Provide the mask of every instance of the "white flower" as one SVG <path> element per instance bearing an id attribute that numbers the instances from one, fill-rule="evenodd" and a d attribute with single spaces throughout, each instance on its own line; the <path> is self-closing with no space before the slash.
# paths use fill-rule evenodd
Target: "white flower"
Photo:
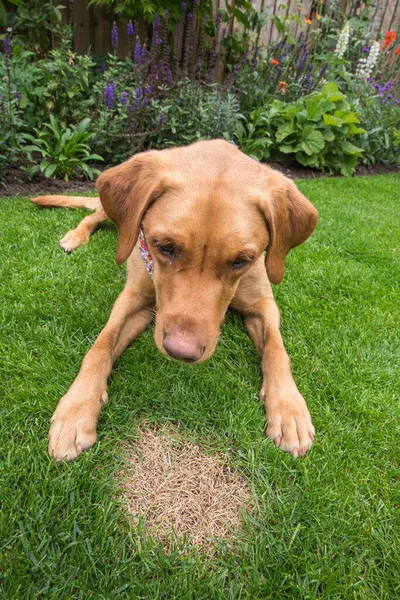
<path id="1" fill-rule="evenodd" d="M 357 64 L 355 73 L 355 77 L 361 79 L 365 79 L 370 77 L 372 71 L 377 61 L 379 54 L 380 49 L 380 45 L 377 41 L 372 44 L 370 52 L 367 58 L 360 58 Z"/>
<path id="2" fill-rule="evenodd" d="M 348 20 L 345 24 L 338 37 L 337 45 L 335 50 L 335 54 L 341 59 L 346 51 L 348 45 L 350 33 L 350 29 L 349 22 Z"/>

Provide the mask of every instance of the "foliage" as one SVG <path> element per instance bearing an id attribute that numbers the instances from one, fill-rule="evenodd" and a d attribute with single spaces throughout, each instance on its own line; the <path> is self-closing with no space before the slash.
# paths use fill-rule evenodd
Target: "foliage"
<path id="1" fill-rule="evenodd" d="M 357 109 L 362 115 L 363 124 L 366 130 L 360 137 L 358 144 L 363 150 L 363 162 L 368 165 L 377 163 L 394 164 L 400 165 L 400 100 L 394 97 L 395 82 L 388 82 L 384 87 L 372 81 L 366 82 L 359 82 L 355 96 L 354 103 Z"/>
<path id="2" fill-rule="evenodd" d="M 260 160 L 274 158 L 297 161 L 312 168 L 328 168 L 334 172 L 351 173 L 358 158 L 369 164 L 375 161 L 398 163 L 398 114 L 400 65 L 400 48 L 396 43 L 396 33 L 389 30 L 381 41 L 368 27 L 367 11 L 362 8 L 359 17 L 353 8 L 347 16 L 341 13 L 339 2 L 319 3 L 318 10 L 301 21 L 298 15 L 279 16 L 263 11 L 257 12 L 248 0 L 229 2 L 210 20 L 209 2 L 177 3 L 172 0 L 120 0 L 112 3 L 114 14 L 134 19 L 139 13 L 152 23 L 150 40 L 140 39 L 137 23 L 130 21 L 127 28 L 130 50 L 125 60 L 118 58 L 119 25 L 114 23 L 111 36 L 112 52 L 105 58 L 75 54 L 72 44 L 72 28 L 59 25 L 59 7 L 33 0 L 21 1 L 15 18 L 15 31 L 5 36 L 4 56 L 0 58 L 0 100 L 4 135 L 0 143 L 3 147 L 2 176 L 10 163 L 22 154 L 23 132 L 35 136 L 52 114 L 62 130 L 89 117 L 92 149 L 111 163 L 120 162 L 133 153 L 151 147 L 161 148 L 209 137 L 234 137 L 246 152 Z M 340 96 L 333 108 L 324 110 L 325 118 L 332 117 L 336 124 L 310 119 L 308 113 L 309 104 L 329 101 L 317 95 L 326 82 L 336 83 L 347 98 Z M 267 46 L 260 44 L 262 29 L 271 19 L 279 37 Z M 345 117 L 358 112 L 365 132 L 354 123 L 339 123 L 337 111 L 345 111 Z M 291 136 L 280 139 L 279 127 L 292 123 Z M 385 87 L 386 81 L 394 86 L 383 96 L 373 86 Z M 292 22 L 303 29 L 314 23 L 307 33 L 295 34 Z M 229 28 L 233 17 L 242 27 L 233 31 Z M 111 0 L 92 0 L 98 4 L 111 5 Z M 50 41 L 57 41 L 53 50 L 46 51 Z"/>
<path id="3" fill-rule="evenodd" d="M 236 97 L 230 92 L 225 90 L 216 84 L 211 84 L 207 86 L 200 86 L 189 82 L 181 81 L 174 92 L 174 96 L 166 103 L 162 105 L 162 112 L 165 117 L 165 121 L 157 135 L 152 137 L 157 147 L 165 147 L 175 145 L 185 145 L 201 139 L 223 138 L 232 139 L 239 116 L 239 106 Z M 155 99 L 153 106 L 160 106 L 159 102 Z"/>
<path id="4" fill-rule="evenodd" d="M 11 30 L 7 29 L 6 35 L 3 43 L 4 49 L 4 54 L 0 58 L 0 72 L 3 76 L 0 79 L 0 125 L 1 129 L 0 142 L 0 182 L 4 178 L 11 163 L 15 162 L 21 153 L 21 146 L 23 142 L 23 131 L 24 125 L 21 108 L 21 96 L 13 84 L 11 64 L 12 50 Z"/>
<path id="5" fill-rule="evenodd" d="M 134 19 L 141 18 L 148 22 L 152 23 L 156 14 L 163 14 L 167 11 L 172 22 L 177 22 L 180 18 L 180 3 L 173 0 L 90 0 L 89 4 L 105 6 L 112 8 L 115 13 L 126 19 Z M 211 0 L 194 0 L 193 6 L 200 10 L 201 15 L 212 13 L 212 5 Z"/>
<path id="6" fill-rule="evenodd" d="M 34 61 L 34 53 L 24 49 L 18 41 L 13 46 L 12 62 L 13 84 L 21 96 L 21 108 L 24 112 L 24 120 L 32 127 L 40 127 L 47 119 L 51 111 L 58 120 L 68 123 L 81 120 L 87 115 L 95 100 L 91 96 L 90 86 L 92 82 L 94 62 L 89 55 L 78 55 L 72 51 L 72 31 L 70 27 L 56 29 L 62 41 L 59 47 L 51 51 L 42 59 Z"/>
<path id="7" fill-rule="evenodd" d="M 14 28 L 15 33 L 23 35 L 24 39 L 24 43 L 28 49 L 38 54 L 42 54 L 51 48 L 51 35 L 56 31 L 55 26 L 61 24 L 62 16 L 61 12 L 65 7 L 62 5 L 55 6 L 52 2 L 43 2 L 43 0 L 25 0 L 18 3 L 18 6 Z"/>
<path id="8" fill-rule="evenodd" d="M 47 177 L 63 177 L 67 182 L 71 176 L 80 172 L 84 174 L 86 178 L 93 179 L 94 174 L 99 174 L 98 170 L 90 167 L 87 162 L 95 160 L 102 161 L 102 157 L 96 154 L 91 154 L 89 142 L 94 135 L 87 131 L 90 122 L 89 118 L 84 119 L 75 127 L 63 129 L 52 114 L 50 117 L 50 123 L 46 123 L 44 132 L 35 128 L 35 136 L 27 133 L 25 137 L 32 145 L 27 145 L 24 149 L 32 163 L 32 152 L 38 152 L 43 156 L 39 166 L 35 164 L 30 170 L 31 176 L 40 169 Z"/>
<path id="9" fill-rule="evenodd" d="M 277 100 L 265 107 L 263 113 L 259 110 L 252 113 L 247 135 L 237 136 L 241 149 L 257 158 L 281 157 L 285 155 L 293 156 L 297 162 L 305 166 L 320 169 L 328 168 L 332 173 L 340 173 L 347 176 L 353 173 L 359 158 L 362 154 L 361 149 L 349 141 L 355 136 L 366 131 L 358 126 L 359 122 L 357 114 L 352 111 L 345 97 L 333 82 L 324 86 L 320 92 L 314 92 L 295 102 L 287 103 Z M 258 147 L 254 156 L 254 145 L 258 137 L 265 141 L 265 148 Z"/>

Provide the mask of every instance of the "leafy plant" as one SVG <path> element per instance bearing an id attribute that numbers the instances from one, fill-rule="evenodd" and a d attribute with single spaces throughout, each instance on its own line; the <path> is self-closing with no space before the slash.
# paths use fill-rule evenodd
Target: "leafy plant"
<path id="1" fill-rule="evenodd" d="M 26 0 L 18 3 L 18 7 L 16 21 L 14 29 L 16 33 L 23 35 L 26 40 L 26 43 L 29 49 L 37 53 L 41 54 L 48 50 L 51 46 L 51 35 L 55 30 L 54 26 L 61 23 L 62 15 L 61 10 L 65 10 L 65 6 L 61 5 L 56 6 L 50 2 L 44 2 L 41 0 Z"/>
<path id="2" fill-rule="evenodd" d="M 32 163 L 32 152 L 37 152 L 41 154 L 42 158 L 40 165 L 34 165 L 30 170 L 31 176 L 39 171 L 43 172 L 46 177 L 63 177 L 67 182 L 72 175 L 80 171 L 89 179 L 93 179 L 94 174 L 99 174 L 98 170 L 89 166 L 88 162 L 93 160 L 102 161 L 102 157 L 97 154 L 91 154 L 88 142 L 94 135 L 86 130 L 91 122 L 89 118 L 82 120 L 78 125 L 71 128 L 61 128 L 55 117 L 50 114 L 50 123 L 45 124 L 46 131 L 35 130 L 36 136 L 29 134 L 24 135 L 26 140 L 33 143 L 24 147 L 28 157 Z"/>
<path id="3" fill-rule="evenodd" d="M 336 84 L 330 83 L 324 86 L 320 92 L 314 92 L 295 102 L 285 103 L 277 99 L 271 105 L 264 108 L 264 113 L 254 112 L 250 115 L 252 119 L 247 126 L 247 131 L 252 133 L 251 138 L 252 144 L 257 137 L 265 139 L 271 137 L 272 143 L 264 148 L 261 158 L 267 158 L 271 155 L 276 158 L 280 158 L 284 155 L 292 156 L 297 162 L 305 166 L 320 169 L 328 168 L 332 172 L 348 176 L 353 173 L 362 151 L 349 140 L 355 136 L 365 133 L 365 129 L 358 127 L 360 122 L 356 113 L 352 111 L 345 95 L 340 92 Z M 248 152 L 248 138 L 243 136 L 241 146 L 244 152 Z"/>
<path id="4" fill-rule="evenodd" d="M 241 119 L 237 123 L 234 135 L 242 151 L 254 159 L 259 161 L 270 156 L 270 148 L 273 143 L 268 127 L 269 122 L 265 115 L 264 108 L 255 109 L 251 114 L 251 120 L 247 121 L 246 126 Z M 225 139 L 229 139 L 228 135 L 224 135 Z"/>

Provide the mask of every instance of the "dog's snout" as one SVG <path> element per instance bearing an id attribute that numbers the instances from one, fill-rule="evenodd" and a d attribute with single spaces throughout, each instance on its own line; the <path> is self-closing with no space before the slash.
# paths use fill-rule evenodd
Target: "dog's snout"
<path id="1" fill-rule="evenodd" d="M 199 339 L 195 336 L 182 333 L 164 333 L 163 342 L 163 347 L 171 358 L 184 362 L 191 363 L 200 360 L 204 352 L 205 347 L 201 345 Z"/>

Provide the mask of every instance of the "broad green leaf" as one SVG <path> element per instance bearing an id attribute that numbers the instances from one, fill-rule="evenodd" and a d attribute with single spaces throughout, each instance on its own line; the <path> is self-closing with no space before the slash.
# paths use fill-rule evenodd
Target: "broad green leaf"
<path id="1" fill-rule="evenodd" d="M 324 111 L 321 104 L 317 101 L 315 100 L 310 100 L 306 102 L 307 114 L 309 122 L 310 121 L 319 121 Z"/>
<path id="2" fill-rule="evenodd" d="M 305 125 L 308 121 L 308 117 L 307 112 L 303 110 L 303 111 L 297 113 L 296 117 L 297 121 L 300 125 Z"/>
<path id="3" fill-rule="evenodd" d="M 326 141 L 332 141 L 335 139 L 335 135 L 331 129 L 324 129 L 321 133 Z"/>
<path id="4" fill-rule="evenodd" d="M 292 122 L 287 122 L 279 127 L 277 130 L 276 134 L 276 138 L 277 142 L 279 142 L 283 141 L 283 140 L 294 132 Z"/>
<path id="5" fill-rule="evenodd" d="M 325 94 L 333 93 L 338 91 L 339 89 L 336 83 L 331 82 L 326 84 L 322 87 L 322 93 Z"/>
<path id="6" fill-rule="evenodd" d="M 343 156 L 341 163 L 340 173 L 345 176 L 351 176 L 353 173 L 356 167 L 357 163 L 358 162 L 356 157 L 347 155 L 348 156 Z"/>
<path id="7" fill-rule="evenodd" d="M 345 154 L 350 155 L 354 155 L 360 157 L 362 157 L 362 149 L 355 146 L 347 140 L 343 140 L 341 143 L 341 148 Z"/>
<path id="8" fill-rule="evenodd" d="M 350 125 L 349 123 L 348 134 L 353 135 L 358 134 L 362 134 L 367 132 L 367 130 L 362 128 L 359 128 L 355 125 L 351 123 Z M 368 132 L 371 133 L 372 133 L 372 131 Z M 381 129 L 380 127 L 379 129 Z"/>
<path id="9" fill-rule="evenodd" d="M 324 124 L 332 126 L 341 127 L 343 123 L 342 119 L 339 118 L 335 116 L 327 114 L 324 114 L 323 117 Z"/>
<path id="10" fill-rule="evenodd" d="M 294 152 L 294 147 L 290 145 L 283 145 L 279 146 L 279 151 L 286 154 L 289 154 Z"/>
<path id="11" fill-rule="evenodd" d="M 325 141 L 323 135 L 317 130 L 311 126 L 306 126 L 302 132 L 302 139 L 301 146 L 304 151 L 310 156 L 317 153 L 325 147 Z"/>
<path id="12" fill-rule="evenodd" d="M 357 117 L 355 113 L 349 113 L 342 116 L 343 123 L 360 123 L 360 121 Z"/>

